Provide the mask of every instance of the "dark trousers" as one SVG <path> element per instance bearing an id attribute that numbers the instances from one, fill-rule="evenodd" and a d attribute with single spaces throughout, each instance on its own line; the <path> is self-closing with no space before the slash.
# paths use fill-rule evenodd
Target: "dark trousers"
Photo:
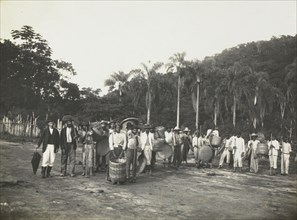
<path id="1" fill-rule="evenodd" d="M 129 149 L 128 147 L 127 151 L 127 155 L 126 153 L 127 158 L 126 163 L 126 175 L 128 179 L 130 176 L 130 168 L 132 164 L 132 178 L 135 179 L 136 179 L 136 167 L 137 153 L 137 149 Z"/>
<path id="2" fill-rule="evenodd" d="M 180 145 L 176 145 L 175 147 L 174 145 L 174 150 L 173 161 L 173 165 L 177 167 L 179 167 L 181 164 L 181 147 Z"/>
<path id="3" fill-rule="evenodd" d="M 76 158 L 76 149 L 74 149 L 74 144 L 70 143 L 67 143 L 62 150 L 61 161 L 61 173 L 66 174 L 67 168 L 67 164 L 68 158 L 69 156 L 69 160 L 70 174 L 74 174 L 75 170 Z"/>

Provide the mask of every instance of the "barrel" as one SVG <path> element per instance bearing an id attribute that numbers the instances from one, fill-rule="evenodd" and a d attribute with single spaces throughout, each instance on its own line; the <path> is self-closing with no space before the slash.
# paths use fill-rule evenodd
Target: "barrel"
<path id="1" fill-rule="evenodd" d="M 109 175 L 112 182 L 113 183 L 118 183 L 116 182 L 123 183 L 126 181 L 126 159 L 114 159 L 109 161 Z"/>
<path id="2" fill-rule="evenodd" d="M 268 154 L 268 145 L 265 143 L 259 143 L 256 150 L 256 154 L 258 155 L 262 155 L 267 156 Z"/>
<path id="3" fill-rule="evenodd" d="M 204 145 L 199 149 L 198 160 L 200 160 L 204 162 L 208 162 L 212 159 L 213 155 L 213 151 L 210 146 Z"/>
<path id="4" fill-rule="evenodd" d="M 161 138 L 156 138 L 158 139 L 153 140 L 153 151 L 158 152 L 158 151 L 162 151 L 162 149 L 165 143 L 165 139 Z"/>
<path id="5" fill-rule="evenodd" d="M 214 147 L 219 147 L 221 144 L 222 138 L 218 136 L 214 135 L 213 137 L 212 135 L 211 141 L 211 145 Z"/>

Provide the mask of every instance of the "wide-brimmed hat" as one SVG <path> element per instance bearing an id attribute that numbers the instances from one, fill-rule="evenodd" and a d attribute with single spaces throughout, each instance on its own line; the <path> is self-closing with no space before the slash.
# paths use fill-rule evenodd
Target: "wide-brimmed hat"
<path id="1" fill-rule="evenodd" d="M 146 124 L 142 127 L 145 129 L 151 129 L 153 127 L 151 125 L 147 124 Z"/>
<path id="2" fill-rule="evenodd" d="M 46 121 L 46 123 L 53 122 L 54 122 L 56 121 L 52 118 L 48 118 Z"/>
<path id="3" fill-rule="evenodd" d="M 253 137 L 254 135 L 254 137 L 257 136 L 255 137 L 259 136 L 255 133 L 253 133 L 249 136 Z"/>
<path id="4" fill-rule="evenodd" d="M 184 130 L 184 132 L 190 132 L 191 131 L 187 126 Z"/>
<path id="5" fill-rule="evenodd" d="M 174 131 L 180 131 L 180 128 L 176 126 L 174 129 Z"/>

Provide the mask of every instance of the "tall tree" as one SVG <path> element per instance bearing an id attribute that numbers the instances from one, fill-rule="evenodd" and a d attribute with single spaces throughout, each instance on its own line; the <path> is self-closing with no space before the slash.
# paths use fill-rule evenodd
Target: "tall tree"
<path id="1" fill-rule="evenodd" d="M 176 53 L 172 56 L 169 58 L 169 62 L 167 65 L 168 67 L 167 71 L 176 71 L 178 75 L 177 98 L 177 113 L 176 126 L 179 127 L 180 127 L 180 100 L 181 86 L 182 84 L 181 79 L 184 74 L 185 60 L 186 53 L 184 52 L 180 53 Z"/>
<path id="2" fill-rule="evenodd" d="M 163 63 L 159 62 L 152 64 L 151 64 L 149 60 L 148 64 L 142 63 L 141 64 L 142 69 L 135 69 L 131 71 L 131 74 L 137 75 L 145 79 L 147 84 L 146 100 L 147 114 L 147 124 L 150 124 L 151 112 L 151 106 L 153 98 L 152 96 L 155 95 L 154 92 L 153 90 L 152 92 L 152 84 L 151 86 L 153 76 L 157 73 L 157 72 L 163 65 Z"/>
<path id="3" fill-rule="evenodd" d="M 127 73 L 127 74 L 122 71 L 117 71 L 119 72 L 115 72 L 112 74 L 111 75 L 109 79 L 105 80 L 105 86 L 108 86 L 110 91 L 118 90 L 119 92 L 120 97 L 122 96 L 124 91 L 123 92 L 124 85 L 128 82 L 130 75 L 130 73 Z"/>

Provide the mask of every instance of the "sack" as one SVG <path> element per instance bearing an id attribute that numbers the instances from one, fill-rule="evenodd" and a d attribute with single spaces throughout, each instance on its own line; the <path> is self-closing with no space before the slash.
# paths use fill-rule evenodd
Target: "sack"
<path id="1" fill-rule="evenodd" d="M 215 147 L 217 147 L 221 145 L 222 138 L 218 136 L 214 135 L 213 137 L 212 135 L 211 141 L 211 145 Z"/>
<path id="2" fill-rule="evenodd" d="M 265 143 L 259 143 L 256 150 L 256 154 L 259 155 L 263 155 L 267 156 L 268 154 L 268 145 Z"/>

